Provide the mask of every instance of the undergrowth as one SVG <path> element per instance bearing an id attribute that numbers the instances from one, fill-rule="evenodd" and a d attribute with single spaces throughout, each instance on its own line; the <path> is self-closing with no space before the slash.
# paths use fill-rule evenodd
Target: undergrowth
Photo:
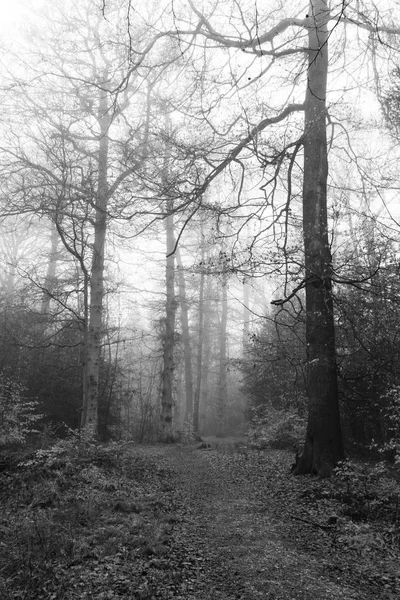
<path id="1" fill-rule="evenodd" d="M 400 466 L 383 461 L 366 463 L 358 460 L 346 460 L 338 465 L 331 478 L 322 479 L 312 476 L 294 477 L 289 472 L 294 453 L 284 450 L 255 450 L 246 444 L 232 452 L 230 443 L 224 448 L 221 443 L 219 455 L 210 456 L 210 461 L 219 471 L 223 469 L 239 471 L 248 479 L 248 487 L 268 514 L 268 519 L 275 517 L 280 523 L 280 531 L 289 547 L 294 547 L 299 554 L 306 553 L 316 558 L 323 565 L 326 576 L 363 588 L 360 598 L 398 599 L 400 591 Z"/>
<path id="2" fill-rule="evenodd" d="M 177 532 L 196 506 L 188 507 L 184 479 L 176 480 L 177 465 L 191 451 L 194 469 L 208 465 L 203 473 L 205 489 L 211 468 L 223 489 L 228 485 L 237 486 L 265 512 L 289 548 L 321 559 L 327 577 L 336 577 L 372 587 L 370 597 L 394 598 L 400 586 L 400 548 L 399 465 L 383 462 L 367 464 L 352 460 L 341 462 L 330 479 L 290 476 L 290 466 L 293 454 L 284 450 L 258 450 L 242 439 L 214 439 L 202 450 L 198 445 L 158 446 L 137 447 L 130 444 L 97 444 L 73 435 L 46 448 L 19 452 L 6 471 L 0 473 L 0 598 L 6 600 L 69 600 L 130 598 L 140 600 L 188 598 L 182 590 L 189 559 Z M 195 471 L 184 474 L 187 479 L 196 477 Z M 379 596 L 377 589 L 386 591 Z"/>
<path id="3" fill-rule="evenodd" d="M 134 592 L 137 598 L 146 599 L 146 591 L 137 596 L 140 586 L 134 572 L 127 567 L 133 561 L 139 571 L 150 557 L 162 557 L 168 552 L 165 545 L 173 521 L 169 510 L 159 498 L 164 474 L 156 462 L 147 454 L 130 447 L 113 444 L 103 445 L 80 440 L 76 435 L 59 442 L 51 447 L 24 454 L 25 458 L 11 469 L 0 474 L 0 514 L 0 597 L 4 600 L 18 599 L 89 598 L 96 591 L 96 598 L 119 598 Z"/>
<path id="4" fill-rule="evenodd" d="M 248 443 L 252 448 L 259 449 L 288 449 L 292 450 L 298 447 L 304 439 L 305 435 L 305 420 L 299 416 L 299 414 L 293 410 L 276 410 L 269 406 L 268 410 L 253 410 L 253 414 L 247 436 Z"/>

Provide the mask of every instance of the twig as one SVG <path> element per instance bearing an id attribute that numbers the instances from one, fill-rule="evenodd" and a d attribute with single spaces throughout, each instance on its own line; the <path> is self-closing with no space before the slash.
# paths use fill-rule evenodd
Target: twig
<path id="1" fill-rule="evenodd" d="M 292 514 L 288 515 L 293 519 L 309 524 L 322 529 L 325 530 L 332 530 L 336 528 L 333 526 L 327 525 L 323 525 L 314 521 L 313 521 L 296 516 Z"/>

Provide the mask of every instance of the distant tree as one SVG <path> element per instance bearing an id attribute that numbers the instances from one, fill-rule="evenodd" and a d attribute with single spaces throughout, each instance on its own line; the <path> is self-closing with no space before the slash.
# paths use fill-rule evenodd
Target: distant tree
<path id="1" fill-rule="evenodd" d="M 221 276 L 220 289 L 221 296 L 220 301 L 219 328 L 219 378 L 218 383 L 217 416 L 217 435 L 223 437 L 226 432 L 226 415 L 228 395 L 227 382 L 228 355 L 227 352 L 227 331 L 228 309 L 228 280 L 227 273 L 223 272 Z"/>
<path id="2" fill-rule="evenodd" d="M 255 15 L 253 20 L 244 12 L 237 11 L 237 28 L 230 27 L 231 18 L 224 33 L 190 1 L 190 5 L 197 20 L 197 27 L 193 27 L 191 33 L 205 38 L 205 48 L 210 44 L 225 49 L 231 68 L 231 83 L 246 99 L 246 88 L 253 84 L 259 104 L 249 101 L 246 105 L 247 133 L 230 139 L 221 132 L 221 143 L 231 144 L 221 160 L 210 157 L 210 169 L 204 179 L 202 191 L 228 167 L 231 171 L 238 165 L 238 180 L 245 169 L 244 157 L 254 155 L 259 161 L 267 179 L 262 188 L 265 194 L 265 206 L 271 206 L 270 224 L 266 218 L 265 231 L 277 227 L 281 233 L 280 249 L 282 262 L 288 264 L 289 252 L 289 226 L 296 223 L 292 213 L 293 200 L 300 192 L 296 177 L 302 178 L 302 215 L 303 259 L 295 258 L 292 265 L 302 261 L 303 274 L 297 273 L 298 281 L 277 304 L 282 306 L 301 291 L 305 291 L 305 306 L 307 366 L 308 425 L 304 447 L 295 472 L 329 474 L 333 466 L 344 456 L 339 414 L 333 294 L 334 273 L 330 246 L 327 201 L 328 169 L 327 114 L 327 78 L 329 61 L 328 44 L 333 32 L 341 22 L 352 23 L 371 32 L 375 29 L 365 10 L 357 20 L 356 12 L 363 9 L 342 6 L 336 11 L 326 0 L 311 0 L 307 9 L 301 17 L 293 16 L 289 5 L 285 16 L 281 6 L 277 15 L 264 11 Z M 264 76 L 278 76 L 273 71 L 275 64 L 285 60 L 291 69 L 294 94 L 288 92 L 288 98 L 297 98 L 298 83 L 304 85 L 305 97 L 303 102 L 273 102 L 273 96 L 260 84 Z M 260 69 L 253 79 L 241 67 L 240 53 L 260 58 Z M 238 184 L 237 201 L 242 211 L 246 205 L 242 192 L 244 184 Z M 262 141 L 262 132 L 270 128 L 272 141 Z M 278 123 L 287 124 L 283 136 L 274 128 Z M 304 128 L 293 115 L 297 113 L 304 115 Z M 389 35 L 396 30 L 382 25 L 381 31 Z M 235 131 L 236 122 L 226 127 L 225 131 Z M 187 36 L 187 31 L 182 28 L 176 35 Z M 276 192 L 282 184 L 285 190 L 283 194 Z M 255 214 L 264 214 L 264 209 L 254 210 Z M 224 212 L 233 211 L 232 204 Z M 298 162 L 302 155 L 303 169 Z M 270 110 L 260 110 L 268 105 Z"/>
<path id="3" fill-rule="evenodd" d="M 203 367 L 204 361 L 208 357 L 204 357 L 204 341 L 205 319 L 205 273 L 202 267 L 200 271 L 199 280 L 198 313 L 196 360 L 196 380 L 194 394 L 194 398 L 193 427 L 195 432 L 199 435 L 200 422 L 200 399 L 202 388 Z M 203 226 L 200 224 L 200 243 L 201 247 L 200 262 L 201 267 L 204 263 L 205 258 L 204 239 Z"/>
<path id="4" fill-rule="evenodd" d="M 11 82 L 14 92 L 12 122 L 19 121 L 16 134 L 10 129 L 5 133 L 9 143 L 3 146 L 2 177 L 10 176 L 8 186 L 12 193 L 14 210 L 24 210 L 44 216 L 54 223 L 61 243 L 70 256 L 70 266 L 75 273 L 79 272 L 75 290 L 61 288 L 50 300 L 77 317 L 83 325 L 83 395 L 81 425 L 92 436 L 97 436 L 100 375 L 104 337 L 104 307 L 108 233 L 113 223 L 124 221 L 131 228 L 132 235 L 146 227 L 141 216 L 146 213 L 150 193 L 146 183 L 158 169 L 157 160 L 151 167 L 149 130 L 152 114 L 150 99 L 152 85 L 175 59 L 174 48 L 167 61 L 156 46 L 157 41 L 166 36 L 164 32 L 156 32 L 149 26 L 133 20 L 126 31 L 122 31 L 120 18 L 130 3 L 108 3 L 106 16 L 102 5 L 94 0 L 87 0 L 83 3 L 52 3 L 42 22 L 34 27 L 30 44 L 31 58 L 24 66 L 26 78 L 36 82 L 28 87 L 17 69 Z M 50 260 L 47 273 L 42 279 L 42 312 L 49 310 L 49 282 L 55 262 Z M 143 165 L 148 163 L 148 171 L 144 177 Z M 153 193 L 161 188 L 158 184 L 153 186 Z M 19 118 L 22 114 L 30 115 L 30 119 Z"/>
<path id="5" fill-rule="evenodd" d="M 260 121 L 249 132 L 206 177 L 203 186 L 207 185 L 239 156 L 241 152 L 256 140 L 264 129 L 286 119 L 294 112 L 304 112 L 304 130 L 300 138 L 291 144 L 292 153 L 285 150 L 292 159 L 292 167 L 289 166 L 289 177 L 299 148 L 302 147 L 304 155 L 303 204 L 304 277 L 302 286 L 306 290 L 306 332 L 308 363 L 308 383 L 309 410 L 308 429 L 304 449 L 297 467 L 297 473 L 310 472 L 329 473 L 335 463 L 343 457 L 343 448 L 340 428 L 332 294 L 332 261 L 329 244 L 327 212 L 327 181 L 328 175 L 326 121 L 326 90 L 328 66 L 328 46 L 330 13 L 328 3 L 324 0 L 311 0 L 308 12 L 303 18 L 284 18 L 269 29 L 263 24 L 265 30 L 261 33 L 257 22 L 253 35 L 248 27 L 246 35 L 223 35 L 216 30 L 207 17 L 190 2 L 190 6 L 199 20 L 195 34 L 229 49 L 235 49 L 258 56 L 270 56 L 272 60 L 298 54 L 300 59 L 308 56 L 305 99 L 303 103 L 287 104 L 283 109 Z M 307 33 L 308 39 L 306 46 L 298 46 L 297 39 L 291 48 L 287 32 L 292 26 Z M 283 45 L 276 51 L 273 44 L 280 36 L 284 38 Z M 275 164 L 281 165 L 284 155 L 277 154 Z M 288 203 L 292 200 L 288 191 Z M 187 32 L 177 32 L 182 35 Z"/>
<path id="6" fill-rule="evenodd" d="M 49 314 L 51 300 L 54 295 L 57 282 L 57 264 L 59 257 L 58 247 L 59 245 L 59 238 L 57 229 L 53 223 L 51 223 L 50 240 L 50 249 L 48 258 L 48 262 L 43 284 L 43 288 L 41 306 L 40 312 L 44 315 Z"/>
<path id="7" fill-rule="evenodd" d="M 173 427 L 173 387 L 174 369 L 175 325 L 176 306 L 175 283 L 175 258 L 174 254 L 175 246 L 173 215 L 173 203 L 167 200 L 167 205 L 165 222 L 166 238 L 166 294 L 165 317 L 165 330 L 163 338 L 163 360 L 162 383 L 161 412 L 161 429 L 160 434 L 162 442 L 171 442 L 174 440 Z"/>
<path id="8" fill-rule="evenodd" d="M 176 260 L 178 272 L 179 298 L 182 333 L 182 340 L 184 355 L 185 389 L 185 421 L 191 428 L 194 418 L 193 395 L 193 382 L 192 359 L 191 336 L 189 326 L 189 311 L 188 300 L 186 290 L 185 273 L 179 248 L 176 249 Z"/>

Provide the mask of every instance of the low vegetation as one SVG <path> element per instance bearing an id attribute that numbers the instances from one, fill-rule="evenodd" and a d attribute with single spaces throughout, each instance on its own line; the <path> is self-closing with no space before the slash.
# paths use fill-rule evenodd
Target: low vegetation
<path id="1" fill-rule="evenodd" d="M 284 599 L 289 588 L 293 598 L 311 598 L 303 583 L 296 584 L 296 576 L 303 572 L 305 559 L 310 563 L 309 587 L 320 599 L 348 597 L 394 599 L 400 588 L 400 470 L 397 464 L 345 461 L 338 466 L 333 477 L 325 480 L 309 477 L 294 478 L 289 472 L 294 455 L 286 450 L 256 450 L 244 441 L 210 439 L 204 444 L 138 446 L 128 443 L 99 444 L 83 441 L 73 435 L 46 448 L 18 453 L 18 461 L 4 463 L 0 478 L 0 595 L 4 600 L 101 599 L 133 598 L 138 600 L 169 599 L 205 600 L 204 585 L 225 594 L 221 598 L 257 599 L 266 585 L 272 599 Z M 272 578 L 267 563 L 254 573 L 254 560 L 267 560 L 259 550 L 260 538 L 275 539 L 276 548 L 271 553 L 279 563 L 279 577 Z M 257 525 L 257 531 L 240 550 L 235 534 L 246 537 Z M 232 587 L 244 590 L 237 596 Z M 251 573 L 251 589 L 246 585 Z M 231 557 L 225 565 L 225 553 Z"/>

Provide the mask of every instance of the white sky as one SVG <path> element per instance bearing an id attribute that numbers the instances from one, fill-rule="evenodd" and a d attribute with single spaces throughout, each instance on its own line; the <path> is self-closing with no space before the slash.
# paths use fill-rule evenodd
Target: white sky
<path id="1" fill-rule="evenodd" d="M 23 23 L 24 19 L 30 12 L 32 15 L 32 9 L 39 8 L 42 4 L 42 0 L 0 0 L 0 32 L 3 34 L 8 34 L 19 27 Z"/>
<path id="2" fill-rule="evenodd" d="M 11 27 L 13 27 L 21 18 L 24 9 L 21 4 L 20 0 L 0 0 L 0 27 L 2 31 L 5 31 Z"/>

